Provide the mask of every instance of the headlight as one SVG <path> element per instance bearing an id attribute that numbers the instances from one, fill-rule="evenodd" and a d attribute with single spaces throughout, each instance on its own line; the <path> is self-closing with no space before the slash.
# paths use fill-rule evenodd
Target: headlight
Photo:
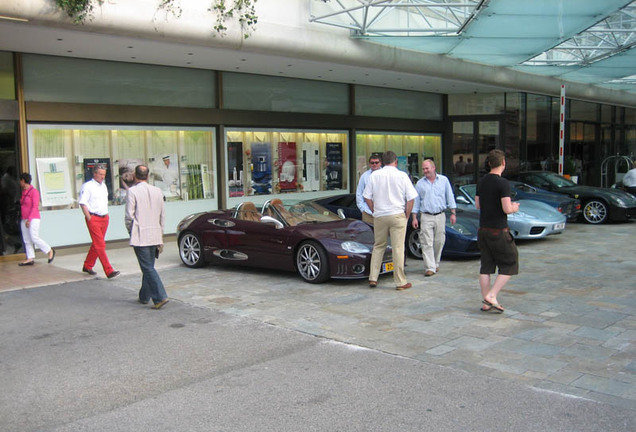
<path id="1" fill-rule="evenodd" d="M 189 226 L 198 214 L 191 214 L 185 218 L 178 224 L 177 229 L 177 233 L 181 232 Z"/>
<path id="2" fill-rule="evenodd" d="M 352 241 L 346 241 L 341 244 L 342 249 L 350 253 L 355 253 L 359 254 L 364 253 L 368 253 L 371 251 L 370 248 L 358 242 Z"/>
<path id="3" fill-rule="evenodd" d="M 623 199 L 616 197 L 611 197 L 610 200 L 614 202 L 618 207 L 626 208 L 627 206 L 627 205 Z"/>

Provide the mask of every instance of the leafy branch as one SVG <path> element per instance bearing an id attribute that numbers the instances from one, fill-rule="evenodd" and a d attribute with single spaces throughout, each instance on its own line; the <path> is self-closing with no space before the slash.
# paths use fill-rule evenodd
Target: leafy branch
<path id="1" fill-rule="evenodd" d="M 248 38 L 252 31 L 258 20 L 258 16 L 256 15 L 255 4 L 258 0 L 233 0 L 233 5 L 228 7 L 228 3 L 232 0 L 213 0 L 212 7 L 208 10 L 217 12 L 217 18 L 216 23 L 212 28 L 223 37 L 228 29 L 226 24 L 228 20 L 236 17 L 241 27 L 244 38 Z"/>
<path id="2" fill-rule="evenodd" d="M 216 13 L 216 20 L 213 30 L 221 36 L 225 36 L 228 29 L 227 24 L 231 19 L 236 19 L 240 25 L 242 33 L 244 38 L 248 38 L 251 34 L 258 21 L 258 17 L 256 13 L 255 4 L 258 0 L 212 0 L 212 4 L 208 10 Z M 81 24 L 93 18 L 92 12 L 96 6 L 101 6 L 105 0 L 54 0 L 56 6 L 60 9 L 77 24 Z M 181 17 L 183 11 L 179 0 L 158 0 L 157 10 L 162 10 L 172 15 L 177 18 Z"/>
<path id="3" fill-rule="evenodd" d="M 75 24 L 81 24 L 87 19 L 92 19 L 92 13 L 95 6 L 94 3 L 98 5 L 103 4 L 104 0 L 55 0 L 56 6 L 67 14 L 72 19 Z"/>

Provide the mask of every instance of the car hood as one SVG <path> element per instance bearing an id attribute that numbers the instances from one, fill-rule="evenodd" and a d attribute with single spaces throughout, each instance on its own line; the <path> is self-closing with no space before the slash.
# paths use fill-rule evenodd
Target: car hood
<path id="1" fill-rule="evenodd" d="M 619 189 L 605 188 L 592 186 L 578 185 L 576 186 L 571 186 L 558 189 L 559 193 L 566 193 L 570 195 L 578 195 L 581 197 L 603 197 L 607 199 L 613 198 L 622 200 L 631 207 L 636 205 L 636 199 L 630 194 Z"/>
<path id="2" fill-rule="evenodd" d="M 368 245 L 373 245 L 374 241 L 373 231 L 367 224 L 359 220 L 349 219 L 298 225 L 296 231 L 301 232 L 305 235 L 317 239 L 324 239 L 329 238 L 342 241 L 356 241 Z"/>
<path id="3" fill-rule="evenodd" d="M 553 207 L 545 203 L 539 201 L 522 199 L 517 201 L 520 205 L 519 212 L 510 214 L 508 215 L 508 219 L 513 221 L 528 220 L 540 220 L 546 222 L 565 222 L 566 217 Z"/>

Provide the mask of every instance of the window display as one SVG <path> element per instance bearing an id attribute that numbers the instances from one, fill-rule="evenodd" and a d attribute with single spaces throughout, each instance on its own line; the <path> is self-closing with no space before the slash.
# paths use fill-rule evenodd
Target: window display
<path id="1" fill-rule="evenodd" d="M 442 152 L 440 135 L 385 134 L 377 133 L 360 133 L 356 135 L 356 166 L 357 172 L 356 180 L 368 169 L 367 162 L 370 156 L 374 155 L 381 158 L 382 153 L 388 150 L 394 151 L 398 156 L 398 169 L 407 173 L 414 183 L 421 177 L 421 164 L 426 159 L 433 159 L 438 164 L 438 171 L 441 171 L 440 164 Z"/>
<path id="2" fill-rule="evenodd" d="M 110 205 L 121 205 L 125 203 L 126 191 L 133 183 L 134 167 L 140 164 L 147 164 L 150 170 L 149 182 L 161 188 L 167 201 L 182 201 L 214 198 L 214 177 L 208 168 L 214 166 L 213 147 L 213 131 L 209 129 L 191 128 L 183 130 L 176 130 L 163 127 L 156 129 L 115 126 L 29 125 L 29 150 L 32 165 L 37 165 L 35 181 L 43 192 L 42 204 L 44 208 L 76 208 L 79 189 L 82 183 L 92 178 L 91 169 L 96 163 L 107 165 L 106 183 L 108 187 Z"/>
<path id="3" fill-rule="evenodd" d="M 304 131 L 246 130 L 229 130 L 226 135 L 227 177 L 228 198 L 232 198 L 253 195 L 283 194 L 347 189 L 348 173 L 346 169 L 348 156 L 346 151 L 347 133 L 312 132 Z"/>

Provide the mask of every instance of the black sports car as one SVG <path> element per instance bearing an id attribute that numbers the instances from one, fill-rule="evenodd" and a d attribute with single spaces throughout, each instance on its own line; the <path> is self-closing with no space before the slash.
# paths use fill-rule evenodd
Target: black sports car
<path id="1" fill-rule="evenodd" d="M 477 232 L 479 224 L 479 218 L 478 214 L 467 212 L 457 209 L 457 217 L 456 224 L 452 225 L 447 217 L 446 228 L 446 241 L 441 255 L 447 258 L 478 257 L 480 253 L 477 241 Z M 356 219 L 361 219 L 362 215 L 356 204 L 356 199 L 355 194 L 346 194 L 322 198 L 314 200 L 317 203 L 344 217 Z M 419 230 L 413 229 L 409 218 L 405 243 L 407 251 L 410 255 L 421 260 L 422 256 L 419 238 Z"/>
<path id="2" fill-rule="evenodd" d="M 589 186 L 579 185 L 564 177 L 555 173 L 547 171 L 530 171 L 518 174 L 510 179 L 553 192 L 564 194 L 581 201 L 582 211 L 582 216 L 587 223 L 598 224 L 610 221 L 624 221 L 636 217 L 636 198 L 630 194 L 618 189 L 604 188 Z"/>
<path id="3" fill-rule="evenodd" d="M 337 215 L 311 201 L 283 203 L 280 199 L 271 199 L 258 209 L 252 202 L 243 202 L 234 209 L 220 210 L 193 214 L 183 219 L 177 226 L 177 239 L 180 258 L 187 267 L 201 267 L 208 263 L 227 264 L 274 269 L 297 272 L 307 283 L 325 283 L 329 278 L 346 279 L 358 279 L 368 277 L 373 243 L 373 232 L 367 224 L 356 220 L 343 220 Z M 383 259 L 381 273 L 391 272 L 393 268 L 391 249 L 388 248 Z"/>

